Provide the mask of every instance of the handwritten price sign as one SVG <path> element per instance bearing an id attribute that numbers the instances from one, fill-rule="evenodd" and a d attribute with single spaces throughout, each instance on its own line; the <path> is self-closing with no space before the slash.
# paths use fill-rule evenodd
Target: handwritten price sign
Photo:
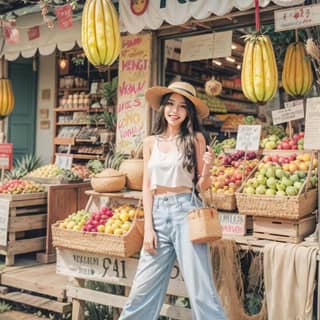
<path id="1" fill-rule="evenodd" d="M 238 128 L 237 140 L 236 145 L 236 150 L 238 150 L 255 151 L 259 149 L 259 145 L 261 132 L 261 125 L 239 125 Z"/>
<path id="2" fill-rule="evenodd" d="M 304 113 L 303 104 L 298 104 L 296 105 L 290 106 L 283 109 L 276 110 L 272 111 L 273 124 L 276 125 L 287 122 L 304 118 Z"/>
<path id="3" fill-rule="evenodd" d="M 275 31 L 280 31 L 291 30 L 300 28 L 304 28 L 314 26 L 320 24 L 320 4 L 314 5 L 304 6 L 287 9 L 282 10 L 278 10 L 274 12 L 275 26 Z"/>

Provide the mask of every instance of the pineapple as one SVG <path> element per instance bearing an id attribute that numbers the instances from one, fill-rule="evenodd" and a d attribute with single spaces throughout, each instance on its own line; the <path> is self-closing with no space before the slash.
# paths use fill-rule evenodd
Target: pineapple
<path id="1" fill-rule="evenodd" d="M 7 171 L 5 175 L 5 179 L 7 180 L 18 179 L 22 178 L 28 174 L 30 172 L 39 167 L 40 167 L 41 163 L 41 162 L 40 158 L 30 154 L 24 156 L 20 159 L 15 160 L 13 169 L 11 171 Z"/>

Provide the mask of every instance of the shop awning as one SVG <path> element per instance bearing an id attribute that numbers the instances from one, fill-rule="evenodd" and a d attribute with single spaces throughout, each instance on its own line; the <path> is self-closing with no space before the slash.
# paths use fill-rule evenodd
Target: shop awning
<path id="1" fill-rule="evenodd" d="M 16 27 L 19 32 L 19 41 L 15 44 L 6 43 L 3 52 L 7 60 L 12 61 L 18 58 L 20 55 L 26 58 L 34 56 L 38 49 L 41 55 L 51 55 L 57 48 L 61 51 L 67 51 L 72 49 L 77 44 L 81 47 L 81 20 L 73 21 L 72 27 L 65 29 L 60 29 L 56 22 L 53 29 L 49 29 L 47 25 L 43 23 L 43 19 L 40 13 L 36 13 L 18 18 Z M 31 27 L 39 25 L 39 37 L 33 40 L 29 39 L 28 31 L 29 31 Z"/>
<path id="2" fill-rule="evenodd" d="M 136 4 L 130 4 L 135 1 L 125 0 L 119 1 L 120 9 L 120 14 L 123 26 L 123 31 L 127 31 L 134 34 L 139 32 L 144 29 L 149 29 L 154 30 L 159 29 L 163 22 L 166 22 L 172 25 L 181 25 L 185 23 L 191 18 L 200 20 L 209 17 L 212 13 L 220 17 L 229 13 L 235 8 L 242 11 L 250 9 L 254 7 L 255 0 L 222 0 L 218 1 L 210 0 L 162 0 L 136 1 Z M 265 7 L 272 3 L 281 6 L 291 6 L 303 4 L 305 0 L 260 0 L 259 3 L 261 7 Z"/>

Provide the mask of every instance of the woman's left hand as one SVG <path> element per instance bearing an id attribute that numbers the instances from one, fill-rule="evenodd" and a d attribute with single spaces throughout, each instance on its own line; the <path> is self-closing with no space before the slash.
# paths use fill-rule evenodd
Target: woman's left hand
<path id="1" fill-rule="evenodd" d="M 209 146 L 207 146 L 207 150 L 203 155 L 203 160 L 205 164 L 211 167 L 213 163 L 215 156 L 215 155 L 211 147 Z"/>

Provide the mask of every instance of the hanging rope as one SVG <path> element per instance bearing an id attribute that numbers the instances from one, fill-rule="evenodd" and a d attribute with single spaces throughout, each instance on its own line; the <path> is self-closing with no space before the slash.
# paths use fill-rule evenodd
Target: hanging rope
<path id="1" fill-rule="evenodd" d="M 259 0 L 255 0 L 255 17 L 256 31 L 259 32 L 260 30 L 260 21 L 259 6 Z"/>

